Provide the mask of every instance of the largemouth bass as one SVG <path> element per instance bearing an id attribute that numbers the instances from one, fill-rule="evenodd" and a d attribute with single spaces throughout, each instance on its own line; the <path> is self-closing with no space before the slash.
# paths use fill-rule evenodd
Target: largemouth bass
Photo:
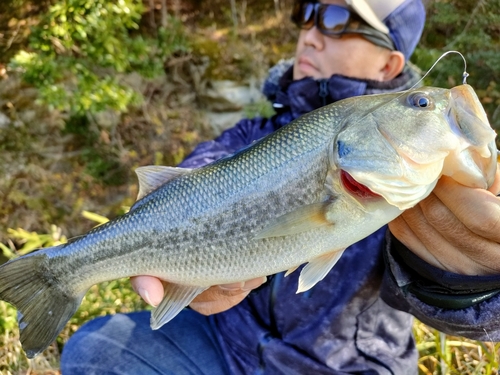
<path id="1" fill-rule="evenodd" d="M 347 247 L 369 235 L 430 194 L 441 175 L 446 175 L 469 187 L 486 188 L 492 184 L 497 166 L 496 157 L 495 134 L 477 97 L 470 86 L 464 85 L 450 89 L 425 87 L 401 93 L 350 98 L 307 114 L 279 130 L 231 156 L 196 170 L 162 167 L 139 168 L 140 198 L 128 213 L 61 246 L 40 250 L 11 261 L 0 267 L 0 297 L 18 308 L 21 342 L 28 357 L 33 358 L 53 341 L 76 310 L 89 287 L 99 282 L 137 275 L 151 275 L 169 281 L 163 301 L 152 313 L 151 324 L 155 330 L 173 318 L 200 293 L 212 285 L 236 282 L 287 270 L 291 272 L 304 263 L 299 280 L 298 293 L 310 289 L 327 274 Z"/>

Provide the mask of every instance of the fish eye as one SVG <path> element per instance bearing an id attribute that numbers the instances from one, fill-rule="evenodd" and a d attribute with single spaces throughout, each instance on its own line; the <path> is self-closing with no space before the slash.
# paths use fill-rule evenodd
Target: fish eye
<path id="1" fill-rule="evenodd" d="M 432 109 L 434 106 L 433 107 L 433 102 L 426 94 L 422 93 L 415 93 L 408 96 L 408 101 L 410 105 L 416 108 L 428 109 Z"/>

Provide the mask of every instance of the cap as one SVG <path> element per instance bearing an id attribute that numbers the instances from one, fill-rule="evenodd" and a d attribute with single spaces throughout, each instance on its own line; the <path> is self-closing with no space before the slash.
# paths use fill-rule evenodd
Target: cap
<path id="1" fill-rule="evenodd" d="M 353 10 L 371 26 L 375 29 L 389 35 L 393 41 L 397 50 L 404 54 L 406 60 L 409 59 L 420 39 L 424 27 L 426 14 L 424 5 L 421 0 L 345 0 L 349 7 Z"/>

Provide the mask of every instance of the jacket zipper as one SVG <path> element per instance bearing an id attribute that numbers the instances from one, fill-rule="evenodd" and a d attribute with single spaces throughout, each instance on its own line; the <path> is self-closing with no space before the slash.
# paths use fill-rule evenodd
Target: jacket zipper
<path id="1" fill-rule="evenodd" d="M 319 95 L 322 100 L 322 106 L 325 106 L 327 103 L 327 98 L 329 94 L 328 85 L 328 81 L 327 79 L 323 79 L 319 81 Z"/>

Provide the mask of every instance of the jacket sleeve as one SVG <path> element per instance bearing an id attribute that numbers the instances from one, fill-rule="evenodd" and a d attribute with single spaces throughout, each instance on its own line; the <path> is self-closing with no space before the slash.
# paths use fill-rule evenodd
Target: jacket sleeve
<path id="1" fill-rule="evenodd" d="M 394 308 L 410 313 L 426 324 L 448 334 L 464 336 L 471 339 L 485 341 L 500 341 L 500 280 L 500 275 L 482 276 L 472 276 L 456 274 L 439 269 L 425 262 L 413 253 L 387 231 L 385 258 L 386 267 L 381 294 L 385 302 Z"/>
<path id="2" fill-rule="evenodd" d="M 268 133 L 267 129 L 269 121 L 263 118 L 255 118 L 253 119 L 244 119 L 240 121 L 233 127 L 223 132 L 220 136 L 213 140 L 201 143 L 179 164 L 179 167 L 188 168 L 196 168 L 204 166 L 224 157 L 228 156 L 240 149 L 250 144 Z"/>

